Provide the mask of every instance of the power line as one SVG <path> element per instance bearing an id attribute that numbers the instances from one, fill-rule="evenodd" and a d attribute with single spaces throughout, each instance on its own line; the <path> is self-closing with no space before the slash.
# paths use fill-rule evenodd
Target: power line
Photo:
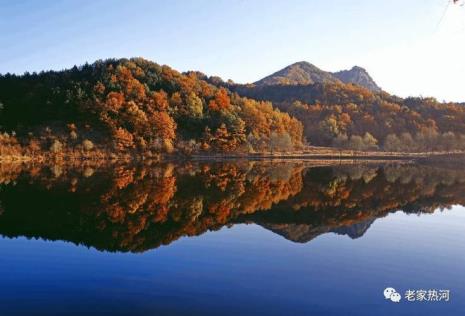
<path id="1" fill-rule="evenodd" d="M 443 12 L 439 21 L 436 27 L 436 30 L 438 30 L 446 14 L 448 9 L 451 2 L 451 1 L 448 1 Z M 460 0 L 451 0 L 454 4 L 458 2 Z"/>

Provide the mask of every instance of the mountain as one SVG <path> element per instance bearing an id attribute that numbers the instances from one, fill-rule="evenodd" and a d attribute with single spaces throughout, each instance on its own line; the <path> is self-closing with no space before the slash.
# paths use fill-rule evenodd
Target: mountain
<path id="1" fill-rule="evenodd" d="M 362 237 L 370 227 L 375 220 L 375 219 L 371 218 L 373 219 L 369 219 L 347 226 L 343 226 L 332 230 L 332 232 L 337 234 L 340 235 L 346 235 L 350 237 L 352 239 L 356 239 Z"/>
<path id="2" fill-rule="evenodd" d="M 465 107 L 460 103 L 439 102 L 433 98 L 414 97 L 402 98 L 383 91 L 376 84 L 366 70 L 358 66 L 334 73 L 326 72 L 306 62 L 300 62 L 289 66 L 253 84 L 224 84 L 228 89 L 242 96 L 253 99 L 272 102 L 274 106 L 302 122 L 304 129 L 304 136 L 308 143 L 315 146 L 327 146 L 360 150 L 378 150 L 411 152 L 465 150 Z"/>
<path id="3" fill-rule="evenodd" d="M 302 124 L 287 114 L 275 110 L 269 102 L 259 102 L 234 95 L 226 89 L 207 82 L 199 78 L 200 74 L 193 72 L 183 74 L 165 65 L 160 65 L 141 58 L 127 59 L 110 59 L 63 70 L 20 75 L 0 74 L 0 133 L 9 133 L 0 139 L 0 149 L 7 146 L 11 154 L 26 155 L 51 151 L 57 154 L 74 152 L 102 150 L 106 153 L 111 151 L 152 153 L 169 152 L 241 152 L 252 151 L 257 152 L 269 150 L 270 142 L 278 150 L 291 150 L 302 143 Z M 275 125 L 283 127 L 276 131 Z"/>
<path id="4" fill-rule="evenodd" d="M 310 223 L 270 223 L 272 224 L 264 223 L 260 223 L 261 226 L 285 238 L 285 239 L 300 243 L 306 243 L 323 234 L 331 232 L 341 235 L 346 235 L 353 239 L 363 236 L 364 234 L 375 220 L 375 218 L 369 218 L 369 219 L 355 223 L 351 225 L 346 225 L 338 226 L 338 223 L 332 223 L 328 225 L 322 225 L 321 223 L 317 225 Z"/>
<path id="5" fill-rule="evenodd" d="M 322 82 L 336 82 L 340 81 L 330 73 L 322 70 L 310 63 L 303 61 L 302 62 L 298 62 L 288 66 L 283 69 L 276 72 L 254 83 L 258 86 L 273 85 L 304 85 Z"/>
<path id="6" fill-rule="evenodd" d="M 326 72 L 307 62 L 295 63 L 253 84 L 239 85 L 193 71 L 183 73 L 141 58 L 126 59 L 110 59 L 65 70 L 18 75 L 0 75 L 0 151 L 10 157 L 21 156 L 26 157 L 72 155 L 104 155 L 108 158 L 112 153 L 129 154 L 143 154 L 152 157 L 164 152 L 184 154 L 201 153 L 254 153 L 275 151 L 286 152 L 304 148 L 306 143 L 316 146 L 329 146 L 365 151 L 379 150 L 409 152 L 465 150 L 465 106 L 457 103 L 442 103 L 432 98 L 401 98 L 380 90 L 365 70 L 359 67 L 335 73 Z M 359 84 L 349 84 L 342 81 L 355 82 Z"/>
<path id="7" fill-rule="evenodd" d="M 307 85 L 317 83 L 336 83 L 340 82 L 345 83 L 352 83 L 366 88 L 372 91 L 377 92 L 381 91 L 381 89 L 364 68 L 357 66 L 352 67 L 350 70 L 344 70 L 332 73 L 325 71 L 306 61 L 304 61 L 295 63 L 284 68 L 254 83 L 257 86 L 284 85 Z"/>
<path id="8" fill-rule="evenodd" d="M 344 70 L 332 73 L 332 75 L 341 81 L 345 83 L 352 83 L 366 88 L 372 91 L 377 92 L 381 91 L 381 89 L 375 82 L 372 78 L 364 68 L 358 66 L 354 66 L 349 70 Z"/>
<path id="9" fill-rule="evenodd" d="M 306 223 L 270 223 L 272 224 L 264 223 L 260 223 L 259 225 L 268 230 L 288 240 L 299 243 L 306 243 L 323 234 L 330 232 L 330 228 L 326 226 L 322 225 L 314 225 Z"/>

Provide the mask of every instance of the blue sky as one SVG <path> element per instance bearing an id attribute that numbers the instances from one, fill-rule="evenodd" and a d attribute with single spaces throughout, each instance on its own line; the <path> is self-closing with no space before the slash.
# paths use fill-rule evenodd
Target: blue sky
<path id="1" fill-rule="evenodd" d="M 210 75 L 216 75 L 239 82 L 252 82 L 296 61 L 306 60 L 325 70 L 333 71 L 348 68 L 356 64 L 364 67 L 385 90 L 402 96 L 415 95 L 435 96 L 440 99 L 465 101 L 462 77 L 465 69 L 465 7 L 448 4 L 448 0 L 402 0 L 380 1 L 367 0 L 285 1 L 236 0 L 132 1 L 76 1 L 68 0 L 42 1 L 0 0 L 0 73 L 61 69 L 104 58 L 140 56 L 180 70 L 199 70 Z"/>

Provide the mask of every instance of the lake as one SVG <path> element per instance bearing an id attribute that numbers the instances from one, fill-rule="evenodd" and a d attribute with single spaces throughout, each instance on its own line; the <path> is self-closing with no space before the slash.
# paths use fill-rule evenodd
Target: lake
<path id="1" fill-rule="evenodd" d="M 0 164 L 0 315 L 77 315 L 90 314 L 129 315 L 463 315 L 465 311 L 465 171 L 459 164 L 380 163 L 338 164 L 302 162 L 217 161 L 103 166 L 81 165 L 21 166 Z M 400 298 L 397 303 L 392 294 L 385 297 L 385 288 L 393 288 Z"/>

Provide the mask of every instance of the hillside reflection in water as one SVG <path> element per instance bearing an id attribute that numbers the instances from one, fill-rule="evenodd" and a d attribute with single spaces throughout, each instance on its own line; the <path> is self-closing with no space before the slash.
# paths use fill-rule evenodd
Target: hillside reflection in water
<path id="1" fill-rule="evenodd" d="M 4 168 L 1 180 L 0 203 L 0 233 L 9 237 L 21 236 L 41 238 L 48 240 L 65 240 L 103 250 L 139 252 L 169 244 L 183 236 L 196 236 L 208 231 L 240 223 L 255 223 L 294 242 L 307 242 L 324 233 L 333 232 L 355 238 L 362 236 L 375 220 L 397 210 L 407 213 L 424 214 L 465 202 L 465 171 L 459 169 L 416 164 L 354 165 L 330 167 L 309 167 L 302 163 L 241 162 L 160 164 L 153 166 L 120 166 L 109 168 L 69 168 L 54 166 L 40 169 Z"/>
<path id="2" fill-rule="evenodd" d="M 300 162 L 240 162 L 163 163 L 152 165 L 23 167 L 16 165 L 0 165 L 0 249 L 2 256 L 0 274 L 4 286 L 0 293 L 0 305 L 7 315 L 50 315 L 50 309 L 61 315 L 110 312 L 114 315 L 179 314 L 282 314 L 290 312 L 324 314 L 344 314 L 350 308 L 357 315 L 412 314 L 420 311 L 424 315 L 444 313 L 452 315 L 464 309 L 465 289 L 461 281 L 465 272 L 465 237 L 463 233 L 465 194 L 465 170 L 449 165 L 413 164 L 371 164 L 316 166 Z M 411 288 L 450 288 L 454 296 L 449 304 L 388 304 L 381 295 L 385 286 L 396 286 L 399 291 Z"/>

